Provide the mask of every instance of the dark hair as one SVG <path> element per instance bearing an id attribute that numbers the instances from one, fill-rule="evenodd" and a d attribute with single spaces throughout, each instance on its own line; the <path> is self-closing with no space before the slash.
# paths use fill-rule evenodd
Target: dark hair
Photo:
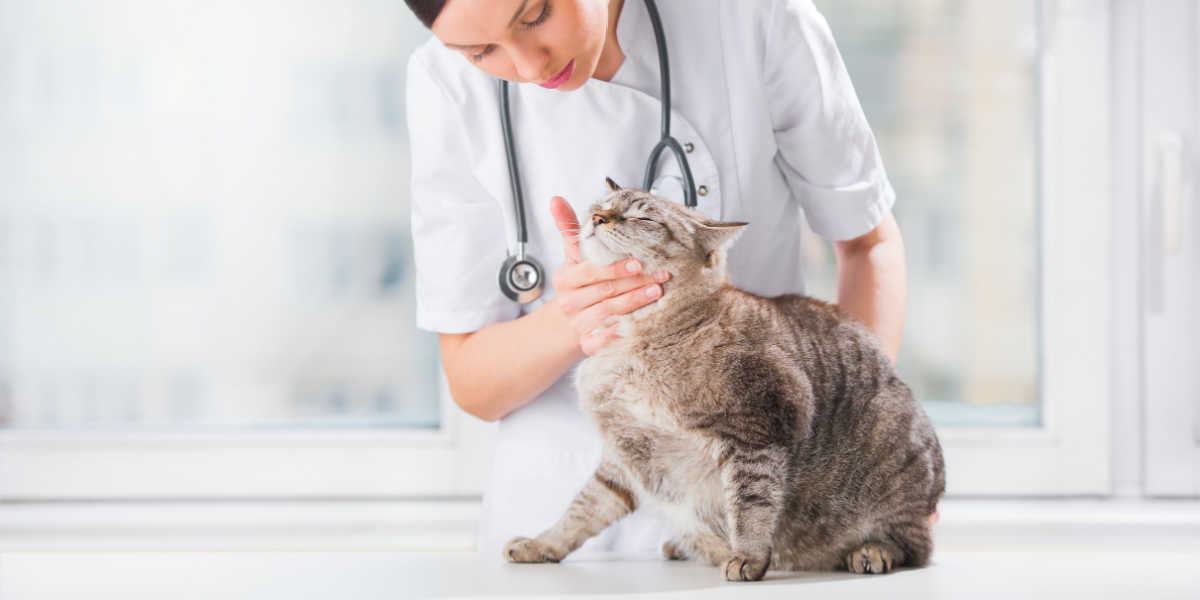
<path id="1" fill-rule="evenodd" d="M 412 11 L 417 17 L 427 28 L 431 28 L 433 23 L 441 11 L 445 4 L 446 0 L 404 0 Z"/>

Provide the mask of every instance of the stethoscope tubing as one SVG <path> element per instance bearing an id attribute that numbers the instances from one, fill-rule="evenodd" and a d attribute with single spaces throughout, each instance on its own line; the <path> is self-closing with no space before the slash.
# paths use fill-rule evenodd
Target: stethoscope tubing
<path id="1" fill-rule="evenodd" d="M 500 79 L 498 91 L 501 123 L 516 224 L 517 254 L 508 256 L 502 265 L 499 279 L 502 290 L 506 296 L 515 301 L 527 303 L 539 297 L 544 278 L 544 272 L 540 264 L 525 252 L 528 238 L 523 196 L 512 128 L 508 81 Z M 644 0 L 654 33 L 660 71 L 660 138 L 649 155 L 643 181 L 643 190 L 651 191 L 657 172 L 659 159 L 664 151 L 670 150 L 680 168 L 682 174 L 684 193 L 684 205 L 690 208 L 697 206 L 696 188 L 690 165 L 681 144 L 670 134 L 671 108 L 671 91 L 668 53 L 660 15 L 654 0 Z M 530 288 L 523 288 L 514 282 L 514 272 L 519 267 L 536 270 L 536 280 Z"/>

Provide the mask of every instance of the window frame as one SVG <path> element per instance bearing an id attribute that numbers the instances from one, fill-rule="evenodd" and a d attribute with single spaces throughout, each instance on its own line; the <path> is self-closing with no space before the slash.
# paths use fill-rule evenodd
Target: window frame
<path id="1" fill-rule="evenodd" d="M 444 375 L 439 378 L 441 421 L 437 430 L 361 430 L 235 431 L 215 433 L 165 432 L 127 433 L 28 430 L 0 431 L 0 500 L 171 499 L 340 499 L 400 497 L 471 496 L 480 493 L 491 432 L 488 425 L 465 414 L 451 401 Z"/>
<path id="2" fill-rule="evenodd" d="M 1165 497 L 1200 497 L 1200 375 L 1194 367 L 1200 357 L 1194 338 L 1198 319 L 1194 316 L 1200 288 L 1194 283 L 1200 264 L 1200 245 L 1185 224 L 1197 222 L 1200 166 L 1196 142 L 1200 133 L 1200 43 L 1194 37 L 1200 30 L 1200 8 L 1193 2 L 1143 2 L 1136 40 L 1141 60 L 1138 87 L 1144 99 L 1139 107 L 1137 132 L 1142 152 L 1138 207 L 1142 240 L 1141 322 L 1143 346 L 1144 436 L 1143 490 L 1146 495 Z M 1176 194 L 1163 193 L 1164 164 L 1174 166 Z"/>
<path id="3" fill-rule="evenodd" d="M 1039 390 L 1041 425 L 1024 428 L 949 427 L 938 429 L 946 460 L 947 496 L 1023 496 L 1106 495 L 1111 491 L 1110 430 L 1111 389 L 1107 375 L 1111 369 L 1112 327 L 1110 321 L 1112 266 L 1110 221 L 1113 203 L 1107 176 L 1111 172 L 1109 91 L 1112 73 L 1110 51 L 1110 7 L 1107 2 L 1039 2 L 1038 138 L 1039 292 Z"/>

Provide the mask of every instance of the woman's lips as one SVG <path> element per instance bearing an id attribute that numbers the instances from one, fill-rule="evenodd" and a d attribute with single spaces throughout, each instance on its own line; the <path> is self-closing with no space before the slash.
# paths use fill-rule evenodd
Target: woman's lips
<path id="1" fill-rule="evenodd" d="M 553 89 L 558 87 L 569 79 L 573 73 L 575 62 L 573 58 L 559 73 L 549 80 L 539 83 L 543 88 Z"/>

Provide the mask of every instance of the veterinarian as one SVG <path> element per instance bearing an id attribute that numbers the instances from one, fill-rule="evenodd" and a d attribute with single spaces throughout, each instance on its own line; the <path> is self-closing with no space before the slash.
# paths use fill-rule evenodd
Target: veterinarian
<path id="1" fill-rule="evenodd" d="M 627 187 L 641 187 L 647 156 L 660 138 L 661 82 L 656 40 L 646 0 L 405 0 L 434 36 L 410 57 L 407 73 L 407 117 L 412 153 L 412 227 L 415 251 L 418 328 L 439 332 L 442 361 L 454 401 L 468 413 L 500 424 L 481 514 L 478 550 L 498 560 L 505 541 L 517 535 L 533 536 L 552 524 L 591 475 L 600 457 L 599 435 L 579 408 L 571 380 L 571 368 L 617 335 L 602 325 L 606 316 L 627 313 L 658 299 L 671 283 L 624 261 L 603 268 L 579 261 L 576 216 L 605 193 L 605 176 Z M 809 0 L 657 0 L 670 68 L 670 127 L 690 167 L 697 209 L 712 218 L 750 223 L 727 255 L 731 284 L 765 296 L 805 291 L 801 254 L 802 212 L 814 231 L 835 245 L 838 273 L 837 303 L 872 328 L 893 360 L 900 345 L 905 309 L 905 259 L 901 234 L 891 213 L 895 197 L 875 142 L 827 24 Z M 639 510 L 587 542 L 574 556 L 607 551 L 630 555 L 655 555 L 670 535 L 656 517 Z M 497 285 L 500 261 L 526 251 L 542 263 L 546 290 L 534 301 L 516 302 Z M 518 245 L 519 225 L 498 102 L 498 79 L 506 80 L 515 158 L 524 199 L 528 243 Z M 682 200 L 687 178 L 669 152 L 660 160 L 655 193 Z"/>

